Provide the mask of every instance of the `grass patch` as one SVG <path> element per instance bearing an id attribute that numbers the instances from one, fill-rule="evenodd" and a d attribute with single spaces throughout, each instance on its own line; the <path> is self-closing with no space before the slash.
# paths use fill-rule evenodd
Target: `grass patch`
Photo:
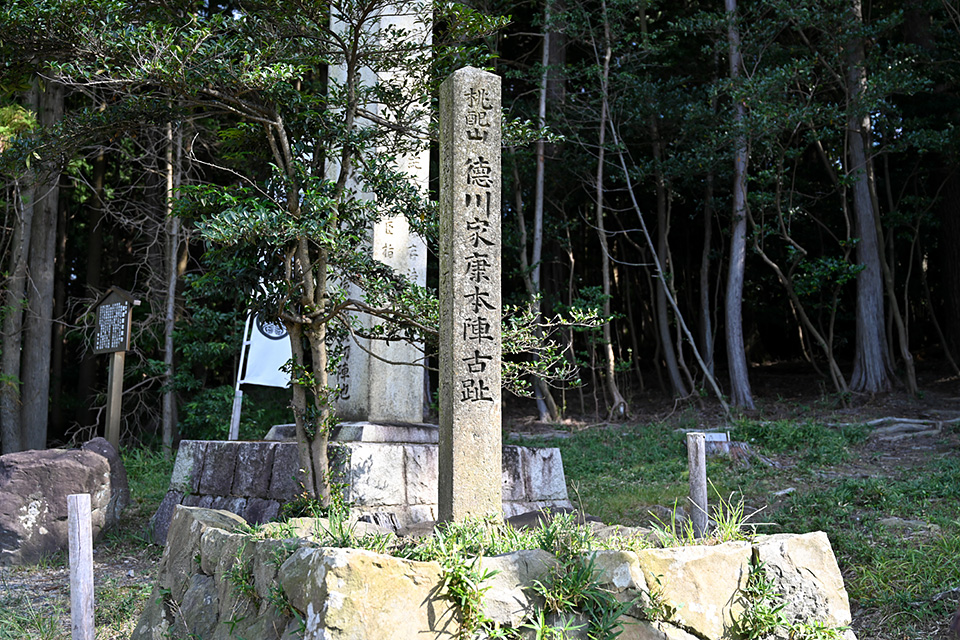
<path id="1" fill-rule="evenodd" d="M 868 440 L 871 429 L 864 426 L 831 427 L 815 421 L 736 421 L 729 429 L 732 440 L 749 442 L 757 452 L 779 461 L 783 467 L 773 468 L 754 463 L 746 468 L 724 458 L 708 459 L 711 505 L 717 504 L 717 497 L 740 492 L 750 510 L 765 507 L 759 519 L 773 524 L 759 529 L 760 533 L 825 531 L 831 540 L 853 607 L 876 627 L 866 630 L 871 637 L 916 637 L 933 633 L 956 609 L 957 597 L 942 594 L 960 586 L 960 521 L 955 510 L 960 501 L 960 456 L 932 457 L 903 468 L 880 464 L 887 452 L 873 448 Z M 632 525 L 646 520 L 651 505 L 686 504 L 688 488 L 687 463 L 683 434 L 676 431 L 677 424 L 658 423 L 579 432 L 564 440 L 538 443 L 561 448 L 571 499 L 580 501 L 584 510 L 606 521 Z M 876 473 L 848 475 L 852 463 L 874 465 Z M 774 493 L 792 486 L 794 493 L 778 498 Z"/>

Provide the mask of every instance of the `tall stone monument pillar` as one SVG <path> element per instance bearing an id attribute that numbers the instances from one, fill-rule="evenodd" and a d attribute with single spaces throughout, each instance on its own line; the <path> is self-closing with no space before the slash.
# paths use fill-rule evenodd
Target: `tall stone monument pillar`
<path id="1" fill-rule="evenodd" d="M 440 406 L 438 516 L 440 521 L 459 521 L 467 517 L 502 513 L 501 446 L 501 93 L 499 77 L 469 66 L 453 73 L 440 87 Z"/>
<path id="2" fill-rule="evenodd" d="M 396 341 L 389 343 L 361 338 L 346 338 L 344 364 L 334 376 L 334 383 L 342 387 L 343 395 L 337 402 L 337 415 L 343 421 L 367 421 L 377 423 L 422 423 L 424 416 L 424 374 L 423 363 L 422 347 Z M 378 221 L 371 230 L 368 239 L 373 251 L 373 257 L 421 286 L 426 286 L 427 247 L 423 239 L 411 231 L 403 216 L 395 216 Z M 431 11 L 429 3 L 404 2 L 383 9 L 373 29 L 403 31 L 409 41 L 427 47 L 431 41 L 430 24 L 422 19 Z M 426 194 L 429 182 L 429 146 L 425 140 L 419 151 L 398 156 L 399 169 L 406 173 L 419 190 Z M 403 76 L 401 71 L 377 74 L 368 68 L 360 69 L 362 82 L 369 86 L 388 81 L 401 86 L 416 79 Z M 331 82 L 345 82 L 346 70 L 341 66 L 331 66 L 328 71 Z M 390 121 L 391 115 L 377 103 L 363 105 L 367 111 Z M 368 328 L 377 321 L 365 314 L 359 314 L 359 322 Z M 331 28 L 335 31 L 343 31 L 343 25 L 332 19 Z M 350 284 L 350 296 L 361 297 L 362 293 Z M 334 162 L 330 162 L 330 172 L 335 173 L 340 167 Z M 428 122 L 424 121 L 421 128 L 426 130 Z"/>

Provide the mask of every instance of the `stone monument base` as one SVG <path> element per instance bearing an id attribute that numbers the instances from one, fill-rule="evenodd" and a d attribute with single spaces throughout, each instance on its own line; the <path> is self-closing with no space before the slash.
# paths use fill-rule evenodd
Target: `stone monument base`
<path id="1" fill-rule="evenodd" d="M 163 544 L 176 504 L 226 510 L 241 516 L 250 523 L 262 523 L 277 518 L 281 504 L 295 497 L 301 488 L 297 480 L 298 458 L 297 443 L 289 441 L 186 441 L 180 443 L 167 495 L 151 521 L 153 541 Z M 417 523 L 437 520 L 438 472 L 438 444 L 416 442 L 371 442 L 362 440 L 375 434 L 397 435 L 397 425 L 371 425 L 367 423 L 348 423 L 357 440 L 330 442 L 329 455 L 335 481 L 345 483 L 345 497 L 352 506 L 352 515 L 397 530 Z M 570 507 L 559 449 L 504 446 L 502 457 L 503 512 L 504 518 L 548 507 Z M 424 429 L 413 437 L 425 437 L 432 425 L 423 425 Z"/>

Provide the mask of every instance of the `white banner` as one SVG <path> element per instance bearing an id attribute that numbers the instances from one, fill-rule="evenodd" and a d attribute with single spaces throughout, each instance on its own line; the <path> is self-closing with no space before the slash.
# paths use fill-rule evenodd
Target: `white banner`
<path id="1" fill-rule="evenodd" d="M 265 321 L 258 315 L 253 318 L 252 328 L 248 317 L 248 326 L 249 340 L 244 344 L 249 344 L 244 375 L 239 384 L 249 384 L 278 387 L 289 387 L 290 376 L 279 369 L 291 359 L 291 348 L 289 335 L 284 326 L 277 321 Z"/>

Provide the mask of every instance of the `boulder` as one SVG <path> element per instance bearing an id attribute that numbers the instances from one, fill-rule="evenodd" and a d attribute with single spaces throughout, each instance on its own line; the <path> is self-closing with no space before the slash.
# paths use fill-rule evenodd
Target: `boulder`
<path id="1" fill-rule="evenodd" d="M 119 512 L 129 500 L 128 488 L 120 480 L 126 477 L 120 460 L 115 456 L 113 466 L 108 458 L 92 450 L 57 450 L 53 449 L 20 452 L 0 456 L 0 565 L 35 563 L 45 555 L 66 549 L 68 545 L 67 495 L 86 493 L 91 495 L 91 516 L 94 539 L 116 522 Z M 90 448 L 111 452 L 94 441 Z M 114 476 L 120 486 L 114 487 Z"/>
<path id="2" fill-rule="evenodd" d="M 110 467 L 111 495 L 109 504 L 106 513 L 106 528 L 110 528 L 119 521 L 121 513 L 130 503 L 130 493 L 128 480 L 125 468 L 118 452 L 109 441 L 102 437 L 97 437 L 81 445 L 82 450 L 91 451 L 100 455 L 107 459 Z"/>
<path id="3" fill-rule="evenodd" d="M 279 569 L 279 581 L 291 604 L 304 614 L 305 637 L 329 640 L 375 640 L 379 639 L 410 640 L 428 637 L 432 639 L 455 638 L 460 630 L 450 604 L 440 593 L 441 566 L 434 562 L 417 562 L 378 554 L 364 550 L 339 548 L 299 548 Z"/>
<path id="4" fill-rule="evenodd" d="M 493 572 L 492 577 L 482 585 L 489 589 L 484 593 L 483 604 L 484 614 L 496 623 L 512 627 L 519 627 L 523 620 L 534 613 L 534 605 L 538 603 L 530 587 L 535 580 L 543 581 L 552 569 L 558 564 L 556 558 L 548 552 L 539 550 L 524 550 L 498 556 L 482 558 L 480 562 L 481 572 Z"/>

